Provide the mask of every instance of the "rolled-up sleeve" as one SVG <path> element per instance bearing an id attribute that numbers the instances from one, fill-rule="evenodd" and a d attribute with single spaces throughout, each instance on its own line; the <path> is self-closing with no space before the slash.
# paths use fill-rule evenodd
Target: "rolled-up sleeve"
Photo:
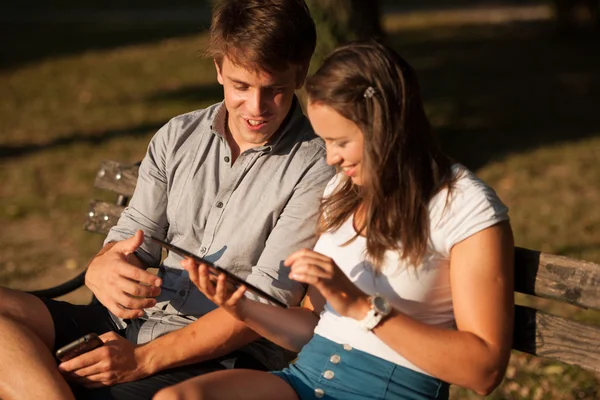
<path id="1" fill-rule="evenodd" d="M 122 213 L 118 222 L 109 232 L 104 243 L 123 240 L 133 236 L 138 229 L 144 230 L 144 234 L 164 238 L 168 227 L 166 212 L 168 202 L 166 168 L 166 156 L 168 149 L 168 139 L 172 123 L 168 123 L 157 132 L 149 144 L 147 152 L 140 166 L 136 188 L 129 204 Z M 136 251 L 136 255 L 148 266 L 159 266 L 161 251 L 160 247 L 149 242 L 146 238 L 143 245 Z"/>

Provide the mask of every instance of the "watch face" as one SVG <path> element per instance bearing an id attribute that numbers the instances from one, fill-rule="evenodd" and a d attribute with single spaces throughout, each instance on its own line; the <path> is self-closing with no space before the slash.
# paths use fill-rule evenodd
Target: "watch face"
<path id="1" fill-rule="evenodd" d="M 373 300 L 373 305 L 376 310 L 383 314 L 387 314 L 391 311 L 391 307 L 388 301 L 384 298 L 379 296 L 375 296 Z"/>

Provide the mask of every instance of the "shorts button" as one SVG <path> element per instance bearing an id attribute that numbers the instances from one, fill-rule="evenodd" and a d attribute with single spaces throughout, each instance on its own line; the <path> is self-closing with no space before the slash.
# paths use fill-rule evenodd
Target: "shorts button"
<path id="1" fill-rule="evenodd" d="M 323 389 L 319 388 L 315 389 L 315 397 L 320 398 L 324 397 L 325 393 Z"/>
<path id="2" fill-rule="evenodd" d="M 330 370 L 328 370 L 323 373 L 324 378 L 330 380 L 334 378 L 334 372 Z"/>
<path id="3" fill-rule="evenodd" d="M 330 362 L 334 364 L 338 364 L 340 362 L 341 358 L 339 355 L 335 354 L 330 357 Z"/>
<path id="4" fill-rule="evenodd" d="M 344 344 L 343 346 L 344 350 L 348 351 L 352 350 L 352 346 L 348 344 Z"/>

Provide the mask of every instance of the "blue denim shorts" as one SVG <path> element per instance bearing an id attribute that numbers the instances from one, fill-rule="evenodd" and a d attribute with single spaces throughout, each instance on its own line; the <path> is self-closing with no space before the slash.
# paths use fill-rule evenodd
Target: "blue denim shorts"
<path id="1" fill-rule="evenodd" d="M 316 334 L 299 354 L 298 359 L 286 369 L 272 373 L 282 378 L 294 389 L 301 400 L 315 399 L 338 400 L 379 399 L 383 400 L 400 399 L 412 400 L 449 399 L 449 385 L 441 380 L 395 364 L 351 347 L 333 342 Z"/>

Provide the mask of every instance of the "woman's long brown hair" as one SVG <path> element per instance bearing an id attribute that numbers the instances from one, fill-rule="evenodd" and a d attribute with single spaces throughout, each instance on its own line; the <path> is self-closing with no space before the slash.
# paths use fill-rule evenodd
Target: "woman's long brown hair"
<path id="1" fill-rule="evenodd" d="M 318 229 L 319 233 L 335 231 L 360 208 L 362 216 L 360 226 L 356 226 L 357 232 L 366 232 L 367 258 L 379 269 L 386 251 L 393 250 L 413 265 L 419 265 L 428 247 L 429 235 L 429 203 L 433 196 L 443 188 L 450 188 L 453 182 L 450 159 L 442 153 L 434 138 L 423 107 L 415 71 L 393 49 L 374 41 L 350 43 L 333 51 L 314 75 L 308 79 L 306 86 L 309 102 L 327 105 L 344 117 L 356 123 L 364 135 L 362 185 L 357 187 L 346 177 L 322 203 Z"/>

